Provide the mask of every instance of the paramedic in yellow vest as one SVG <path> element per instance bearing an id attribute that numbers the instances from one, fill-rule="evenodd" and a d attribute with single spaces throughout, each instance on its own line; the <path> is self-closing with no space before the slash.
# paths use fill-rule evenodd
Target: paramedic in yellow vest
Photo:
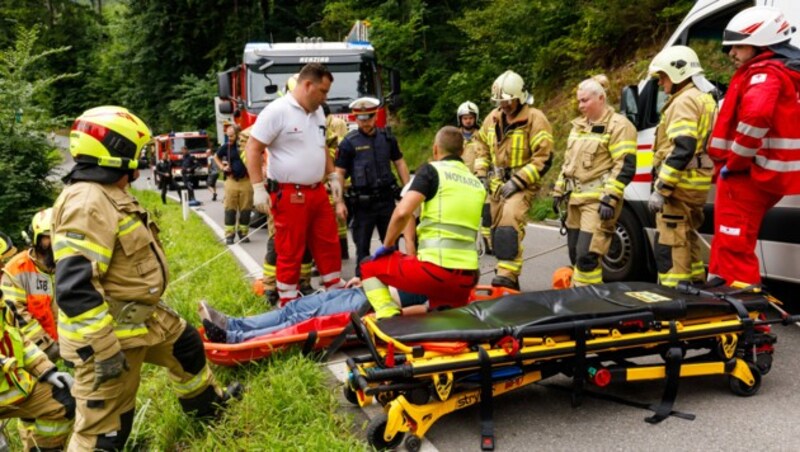
<path id="1" fill-rule="evenodd" d="M 145 362 L 166 368 L 182 409 L 202 419 L 213 419 L 226 405 L 230 397 L 242 392 L 238 383 L 226 391 L 218 386 L 207 363 L 200 333 L 160 300 L 168 281 L 167 261 L 151 216 L 127 190 L 127 185 L 137 178 L 142 161 L 138 158 L 142 147 L 150 138 L 150 130 L 140 119 L 123 107 L 104 106 L 87 110 L 73 122 L 70 134 L 70 152 L 76 163 L 64 179 L 67 184 L 53 206 L 52 240 L 56 263 L 55 280 L 56 299 L 59 307 L 58 332 L 62 358 L 75 367 L 75 382 L 72 393 L 76 400 L 77 415 L 69 450 L 121 450 L 131 432 L 142 366 Z"/>
<path id="2" fill-rule="evenodd" d="M 25 451 L 53 451 L 62 450 L 71 431 L 75 412 L 75 400 L 69 392 L 73 382 L 72 376 L 65 372 L 60 372 L 47 356 L 14 325 L 13 305 L 4 299 L 5 287 L 0 292 L 0 419 L 18 418 L 18 430 Z M 16 250 L 7 235 L 0 233 L 0 258 L 12 253 Z M 4 268 L 1 259 L 0 269 Z"/>
<path id="3" fill-rule="evenodd" d="M 322 106 L 326 119 L 326 146 L 332 159 L 335 161 L 339 144 L 348 132 L 348 127 L 346 122 L 339 117 L 332 115 L 328 104 L 324 102 Z M 347 235 L 347 218 L 341 218 L 337 215 L 337 225 L 341 251 L 342 259 L 349 259 L 349 249 Z M 350 184 L 350 177 L 344 181 L 344 188 L 346 191 Z M 335 204 L 332 195 L 329 194 L 329 201 L 335 210 Z"/>
<path id="4" fill-rule="evenodd" d="M 705 151 L 705 145 L 714 122 L 716 103 L 710 92 L 714 88 L 702 75 L 703 70 L 696 54 L 692 49 L 684 46 L 673 46 L 662 51 L 652 61 L 649 71 L 653 77 L 657 77 L 665 92 L 669 97 L 662 110 L 660 123 L 655 132 L 653 167 L 654 185 L 649 201 L 649 209 L 656 214 L 655 256 L 659 283 L 666 286 L 674 287 L 681 281 L 704 282 L 705 272 L 697 230 L 702 225 L 704 218 L 703 209 L 711 183 L 713 163 Z"/>
<path id="5" fill-rule="evenodd" d="M 54 297 L 54 279 L 55 265 L 51 243 L 50 233 L 52 218 L 52 208 L 39 211 L 35 214 L 28 229 L 27 234 L 33 245 L 30 249 L 17 254 L 4 268 L 0 286 L 5 294 L 6 302 L 14 304 L 11 311 L 14 316 L 14 323 L 26 338 L 44 351 L 50 360 L 55 362 L 60 358 L 56 325 L 57 307 Z"/>
<path id="6" fill-rule="evenodd" d="M 498 107 L 492 110 L 483 122 L 479 134 L 479 140 L 482 144 L 475 162 L 475 174 L 481 179 L 488 179 L 492 224 L 492 248 L 498 261 L 492 285 L 519 289 L 519 277 L 522 267 L 523 242 L 527 217 L 533 198 L 539 192 L 541 179 L 551 166 L 553 141 L 551 125 L 541 111 L 531 106 L 532 99 L 524 89 L 524 82 L 521 76 L 510 70 L 497 77 L 492 86 L 491 99 Z"/>
<path id="7" fill-rule="evenodd" d="M 408 190 L 394 210 L 382 245 L 372 256 L 372 260 L 362 263 L 363 288 L 379 320 L 400 314 L 400 305 L 392 299 L 387 285 L 399 290 L 426 296 L 431 310 L 465 305 L 479 276 L 477 241 L 485 194 L 484 186 L 469 170 L 460 158 L 463 150 L 463 138 L 458 127 L 444 126 L 436 135 L 433 150 L 434 161 L 420 167 Z M 416 257 L 398 252 L 395 243 L 413 217 L 413 212 L 421 206 L 420 222 L 417 228 L 418 245 Z"/>
<path id="8" fill-rule="evenodd" d="M 479 110 L 477 105 L 470 101 L 466 101 L 459 106 L 457 112 L 457 121 L 464 140 L 464 148 L 462 159 L 470 171 L 475 174 L 475 162 L 482 144 L 478 139 L 478 126 Z M 489 255 L 493 254 L 491 243 L 491 214 L 489 200 L 487 196 L 482 215 L 481 234 L 483 240 L 485 253 Z"/>
<path id="9" fill-rule="evenodd" d="M 567 217 L 566 221 L 569 255 L 574 268 L 572 286 L 580 286 L 602 283 L 602 258 L 608 251 L 622 207 L 624 189 L 633 178 L 636 168 L 636 144 L 637 132 L 633 124 L 607 104 L 608 80 L 603 74 L 582 81 L 578 86 L 577 95 L 578 106 L 582 116 L 573 120 L 561 171 L 554 188 L 554 210 L 558 209 L 562 199 L 568 197 Z"/>
<path id="10" fill-rule="evenodd" d="M 226 238 L 226 244 L 230 245 L 234 244 L 237 232 L 240 241 L 246 243 L 250 241 L 248 237 L 251 211 L 253 207 L 253 189 L 249 181 L 247 169 L 245 165 L 243 148 L 240 147 L 238 137 L 240 130 L 239 126 L 235 124 L 230 124 L 225 127 L 227 140 L 217 151 L 214 155 L 215 164 L 219 167 L 225 176 L 224 189 L 224 230 Z"/>

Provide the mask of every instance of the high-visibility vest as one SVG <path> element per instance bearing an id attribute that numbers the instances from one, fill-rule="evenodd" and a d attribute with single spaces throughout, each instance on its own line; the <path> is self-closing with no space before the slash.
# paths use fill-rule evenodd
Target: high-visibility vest
<path id="1" fill-rule="evenodd" d="M 7 359 L 16 358 L 17 364 L 15 369 L 8 372 L 0 371 L 0 406 L 8 406 L 16 404 L 27 398 L 34 388 L 36 381 L 24 367 L 39 357 L 42 353 L 36 346 L 31 343 L 26 347 L 18 329 L 10 325 L 6 325 L 6 311 L 2 310 L 0 316 L 0 356 Z"/>
<path id="2" fill-rule="evenodd" d="M 438 174 L 439 183 L 437 194 L 423 203 L 419 225 L 417 229 L 418 241 L 418 257 L 420 261 L 429 262 L 450 269 L 475 270 L 479 268 L 476 240 L 480 225 L 483 206 L 486 193 L 482 183 L 473 175 L 461 160 L 443 160 L 430 163 Z"/>
<path id="3" fill-rule="evenodd" d="M 54 340 L 58 339 L 55 315 L 54 292 L 54 279 L 53 275 L 41 271 L 31 256 L 29 252 L 22 252 L 13 258 L 3 270 L 6 275 L 3 281 L 3 285 L 6 299 L 18 305 L 24 303 L 29 314 L 37 322 L 31 322 L 26 325 L 19 325 L 23 334 L 33 341 L 40 337 L 40 327 Z"/>

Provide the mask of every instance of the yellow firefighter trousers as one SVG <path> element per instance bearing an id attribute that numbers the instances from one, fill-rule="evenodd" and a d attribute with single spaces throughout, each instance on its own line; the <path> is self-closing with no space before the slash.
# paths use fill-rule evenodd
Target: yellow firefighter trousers
<path id="1" fill-rule="evenodd" d="M 535 185 L 522 190 L 518 191 L 506 199 L 501 196 L 499 187 L 491 194 L 490 207 L 492 222 L 492 245 L 494 253 L 498 261 L 496 268 L 497 275 L 507 277 L 514 281 L 518 281 L 522 266 L 523 241 L 525 236 L 527 220 L 527 214 L 531 206 L 532 200 L 539 190 L 539 186 Z"/>
<path id="2" fill-rule="evenodd" d="M 36 383 L 30 395 L 20 403 L 11 407 L 0 408 L 0 419 L 19 418 L 19 428 L 20 438 L 25 451 L 50 448 L 54 449 L 63 447 L 72 429 L 73 420 L 66 418 L 66 407 L 54 398 L 54 387 L 48 383 Z"/>
<path id="3" fill-rule="evenodd" d="M 677 189 L 672 196 L 666 198 L 662 211 L 656 215 L 657 235 L 656 234 L 655 256 L 659 283 L 665 286 L 674 287 L 681 281 L 701 282 L 705 280 L 705 269 L 702 257 L 701 244 L 696 232 L 704 220 L 703 208 L 707 192 L 703 191 L 687 196 L 676 197 Z"/>
<path id="4" fill-rule="evenodd" d="M 602 283 L 602 258 L 608 252 L 615 229 L 617 221 L 622 210 L 622 201 L 618 202 L 615 211 L 614 217 L 605 221 L 600 219 L 598 209 L 600 205 L 599 201 L 581 203 L 573 202 L 569 203 L 566 224 L 570 257 L 574 270 L 572 282 L 572 287 L 576 287 Z"/>

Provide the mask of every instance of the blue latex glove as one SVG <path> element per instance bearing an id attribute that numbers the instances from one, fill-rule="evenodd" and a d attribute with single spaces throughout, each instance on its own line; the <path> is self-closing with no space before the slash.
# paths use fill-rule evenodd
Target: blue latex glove
<path id="1" fill-rule="evenodd" d="M 732 172 L 728 169 L 727 165 L 726 165 L 722 167 L 719 174 L 722 179 L 726 179 L 731 173 Z"/>
<path id="2" fill-rule="evenodd" d="M 375 260 L 383 256 L 389 255 L 396 251 L 397 248 L 394 246 L 385 246 L 381 245 L 372 255 L 370 259 Z"/>

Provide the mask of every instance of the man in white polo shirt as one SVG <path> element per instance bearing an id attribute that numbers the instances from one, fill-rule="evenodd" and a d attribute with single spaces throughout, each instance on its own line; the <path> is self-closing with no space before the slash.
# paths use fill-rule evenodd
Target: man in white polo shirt
<path id="1" fill-rule="evenodd" d="M 311 252 L 326 288 L 344 287 L 341 278 L 341 255 L 335 217 L 324 186 L 320 182 L 326 174 L 335 201 L 342 198 L 341 180 L 334 170 L 333 161 L 326 149 L 325 117 L 321 106 L 325 101 L 334 77 L 325 66 L 317 63 L 310 63 L 303 67 L 298 76 L 297 86 L 292 92 L 272 102 L 261 112 L 252 128 L 246 147 L 247 168 L 254 190 L 254 207 L 265 214 L 271 208 L 275 226 L 275 247 L 277 254 L 276 277 L 281 306 L 299 296 L 298 285 L 302 257 L 307 245 Z M 268 195 L 261 171 L 263 150 L 269 147 L 268 184 L 270 189 Z"/>

